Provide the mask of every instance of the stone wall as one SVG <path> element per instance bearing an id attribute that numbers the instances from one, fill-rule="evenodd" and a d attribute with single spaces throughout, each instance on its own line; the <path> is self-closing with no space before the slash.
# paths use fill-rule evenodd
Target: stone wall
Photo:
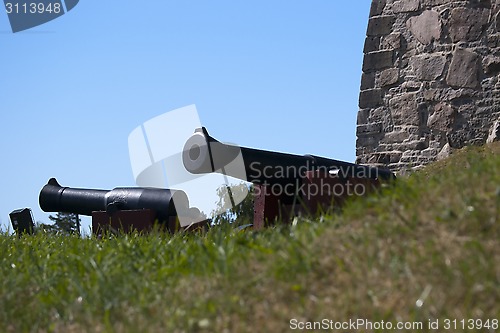
<path id="1" fill-rule="evenodd" d="M 363 70 L 357 124 L 357 162 L 389 167 L 393 170 L 416 168 L 446 156 L 454 149 L 473 144 L 479 144 L 499 139 L 500 132 L 500 0 L 373 0 L 370 15 L 364 49 Z"/>

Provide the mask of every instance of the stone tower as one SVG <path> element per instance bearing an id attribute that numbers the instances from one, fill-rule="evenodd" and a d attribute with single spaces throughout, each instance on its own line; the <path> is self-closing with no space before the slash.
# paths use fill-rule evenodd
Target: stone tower
<path id="1" fill-rule="evenodd" d="M 373 0 L 371 8 L 364 50 L 363 70 L 357 122 L 357 162 L 388 166 L 394 170 L 416 168 L 446 156 L 454 149 L 473 144 L 479 144 L 500 139 L 500 0 Z"/>

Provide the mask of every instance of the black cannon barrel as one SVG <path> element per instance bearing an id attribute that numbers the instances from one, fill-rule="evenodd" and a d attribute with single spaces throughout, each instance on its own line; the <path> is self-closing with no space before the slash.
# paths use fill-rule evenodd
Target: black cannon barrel
<path id="1" fill-rule="evenodd" d="M 311 155 L 298 155 L 247 148 L 220 142 L 209 135 L 205 127 L 196 130 L 186 143 L 183 150 L 183 164 L 187 171 L 195 174 L 215 172 L 221 172 L 233 177 L 259 184 L 287 183 L 294 182 L 308 171 L 318 170 L 336 174 L 342 177 L 366 178 L 374 180 L 389 180 L 395 178 L 394 174 L 389 170 L 367 166 Z"/>
<path id="2" fill-rule="evenodd" d="M 111 190 L 89 189 L 62 187 L 55 178 L 51 178 L 48 182 L 42 189 L 39 196 L 39 203 L 42 210 L 46 212 L 65 212 L 91 216 L 93 211 L 131 210 L 136 209 L 151 209 L 155 211 L 159 220 L 164 220 L 171 216 L 175 216 L 189 211 L 189 203 L 187 195 L 183 191 L 166 189 L 124 187 Z"/>

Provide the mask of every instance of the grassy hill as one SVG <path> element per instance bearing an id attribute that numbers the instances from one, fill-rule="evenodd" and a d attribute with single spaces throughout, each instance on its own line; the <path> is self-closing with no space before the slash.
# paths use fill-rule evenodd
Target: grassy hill
<path id="1" fill-rule="evenodd" d="M 230 226 L 212 228 L 207 234 L 190 234 L 111 237 L 103 240 L 41 235 L 21 237 L 0 234 L 0 332 L 282 332 L 319 322 L 335 332 L 375 331 L 384 332 L 392 324 L 395 332 L 399 322 L 417 326 L 400 332 L 466 331 L 469 326 L 484 332 L 499 331 L 500 305 L 500 144 L 464 149 L 445 161 L 433 164 L 377 194 L 350 202 L 341 214 L 325 216 L 318 220 L 300 220 L 296 225 L 270 228 L 261 232 L 236 231 Z M 339 328 L 340 324 L 366 319 L 364 326 Z M 438 329 L 429 329 L 429 321 L 438 324 Z"/>

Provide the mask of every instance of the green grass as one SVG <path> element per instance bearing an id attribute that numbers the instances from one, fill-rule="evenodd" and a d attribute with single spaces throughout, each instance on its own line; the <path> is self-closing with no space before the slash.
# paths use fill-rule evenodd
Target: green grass
<path id="1" fill-rule="evenodd" d="M 214 227 L 205 234 L 152 235 L 111 237 L 101 240 L 39 234 L 20 238 L 4 234 L 0 236 L 0 332 L 289 332 L 291 318 L 303 321 L 365 319 L 375 322 L 415 321 L 424 323 L 424 329 L 406 332 L 468 331 L 462 329 L 444 330 L 444 319 L 500 319 L 500 144 L 477 148 L 467 148 L 447 160 L 430 166 L 378 194 L 350 202 L 342 214 L 330 215 L 314 220 L 303 219 L 293 226 L 280 226 L 259 232 L 234 230 L 231 226 Z M 427 328 L 428 319 L 440 321 L 440 329 L 432 331 Z"/>

